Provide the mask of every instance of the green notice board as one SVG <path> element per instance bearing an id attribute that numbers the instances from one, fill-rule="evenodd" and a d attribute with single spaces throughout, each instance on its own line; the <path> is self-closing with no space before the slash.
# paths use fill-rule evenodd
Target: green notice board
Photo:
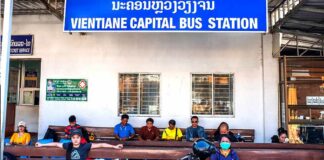
<path id="1" fill-rule="evenodd" d="M 46 94 L 46 100 L 49 101 L 87 101 L 88 89 L 88 81 L 85 79 L 47 79 Z"/>

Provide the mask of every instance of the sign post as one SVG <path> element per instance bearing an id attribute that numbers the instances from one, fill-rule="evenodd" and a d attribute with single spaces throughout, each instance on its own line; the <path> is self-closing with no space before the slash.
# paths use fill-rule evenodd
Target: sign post
<path id="1" fill-rule="evenodd" d="M 1 70 L 1 100 L 0 98 L 1 104 L 1 134 L 0 159 L 2 160 L 3 158 L 4 147 L 5 133 L 6 120 L 7 106 L 8 83 L 9 72 L 10 54 L 11 39 L 12 23 L 12 21 L 13 1 L 14 0 L 5 0 L 4 9 L 3 32 L 2 30 L 3 35 L 2 40 Z"/>

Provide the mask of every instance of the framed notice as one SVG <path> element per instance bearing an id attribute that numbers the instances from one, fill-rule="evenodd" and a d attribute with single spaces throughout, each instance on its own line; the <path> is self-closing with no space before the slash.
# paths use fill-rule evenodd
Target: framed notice
<path id="1" fill-rule="evenodd" d="M 85 79 L 47 79 L 46 94 L 46 100 L 49 101 L 87 101 L 88 89 L 88 81 Z"/>

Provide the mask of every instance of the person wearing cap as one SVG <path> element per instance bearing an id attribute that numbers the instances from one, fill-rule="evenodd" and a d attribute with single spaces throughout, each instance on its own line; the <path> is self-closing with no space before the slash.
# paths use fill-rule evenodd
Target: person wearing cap
<path id="1" fill-rule="evenodd" d="M 237 154 L 231 147 L 231 143 L 230 139 L 232 139 L 227 135 L 221 135 L 220 145 L 220 149 L 215 151 L 217 152 L 215 153 L 210 156 L 210 160 L 239 160 L 239 158 Z"/>
<path id="2" fill-rule="evenodd" d="M 83 160 L 88 159 L 88 155 L 90 150 L 92 149 L 101 148 L 107 148 L 122 149 L 124 145 L 120 144 L 116 145 L 112 145 L 105 143 L 88 143 L 82 144 L 81 142 L 82 134 L 81 130 L 77 129 L 78 130 L 72 130 L 71 133 L 71 141 L 73 142 L 67 143 L 61 143 L 55 142 L 51 143 L 43 144 L 37 142 L 35 145 L 35 147 L 55 147 L 62 148 L 66 150 L 66 159 L 69 160 L 73 159 L 78 160 Z"/>
<path id="3" fill-rule="evenodd" d="M 24 121 L 20 121 L 18 124 L 18 128 L 17 132 L 12 135 L 10 140 L 10 144 L 19 145 L 29 145 L 30 141 L 31 141 L 31 137 L 27 130 L 26 123 Z"/>
<path id="4" fill-rule="evenodd" d="M 162 134 L 162 140 L 173 141 L 181 141 L 183 136 L 182 131 L 181 133 L 181 129 L 177 128 L 176 127 L 176 121 L 172 119 L 169 122 L 169 127 L 164 130 Z"/>
<path id="5" fill-rule="evenodd" d="M 135 131 L 133 127 L 128 123 L 129 117 L 127 114 L 125 114 L 121 116 L 121 123 L 117 124 L 114 128 L 114 135 L 117 140 L 124 141 L 130 140 L 134 138 L 135 136 Z"/>
<path id="6" fill-rule="evenodd" d="M 146 126 L 143 126 L 140 131 L 139 136 L 139 140 L 142 141 L 155 141 L 159 140 L 159 135 L 160 133 L 158 128 L 153 125 L 154 124 L 154 120 L 152 118 L 148 118 L 146 121 Z"/>

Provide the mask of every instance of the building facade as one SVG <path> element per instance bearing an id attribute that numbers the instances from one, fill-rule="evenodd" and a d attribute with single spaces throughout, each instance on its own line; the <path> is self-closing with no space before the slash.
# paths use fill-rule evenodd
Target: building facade
<path id="1" fill-rule="evenodd" d="M 121 90 L 120 77 L 124 74 L 154 74 L 159 76 L 158 109 L 153 115 L 142 114 L 132 115 L 129 122 L 136 127 L 144 126 L 146 118 L 154 117 L 156 127 L 165 128 L 170 119 L 176 119 L 178 127 L 184 128 L 190 125 L 190 116 L 195 115 L 200 116 L 200 124 L 206 128 L 217 128 L 221 121 L 229 122 L 230 128 L 245 129 L 255 129 L 255 142 L 270 142 L 278 127 L 278 59 L 272 57 L 272 38 L 271 34 L 249 33 L 150 33 L 145 32 L 137 33 L 87 33 L 83 35 L 76 33 L 71 34 L 62 32 L 62 22 L 53 16 L 48 15 L 26 16 L 13 16 L 13 35 L 23 35 L 30 34 L 34 36 L 33 55 L 25 56 L 11 56 L 12 61 L 26 61 L 35 60 L 40 61 L 39 104 L 35 105 L 17 105 L 15 119 L 16 123 L 22 120 L 26 121 L 31 132 L 38 132 L 39 138 L 43 137 L 49 125 L 67 125 L 69 116 L 73 114 L 77 116 L 78 123 L 87 126 L 112 127 L 119 122 Z M 233 75 L 231 104 L 232 114 L 228 115 L 193 114 L 193 75 L 201 74 L 214 75 Z M 86 79 L 88 83 L 88 92 L 87 101 L 46 101 L 46 88 L 48 79 Z"/>

